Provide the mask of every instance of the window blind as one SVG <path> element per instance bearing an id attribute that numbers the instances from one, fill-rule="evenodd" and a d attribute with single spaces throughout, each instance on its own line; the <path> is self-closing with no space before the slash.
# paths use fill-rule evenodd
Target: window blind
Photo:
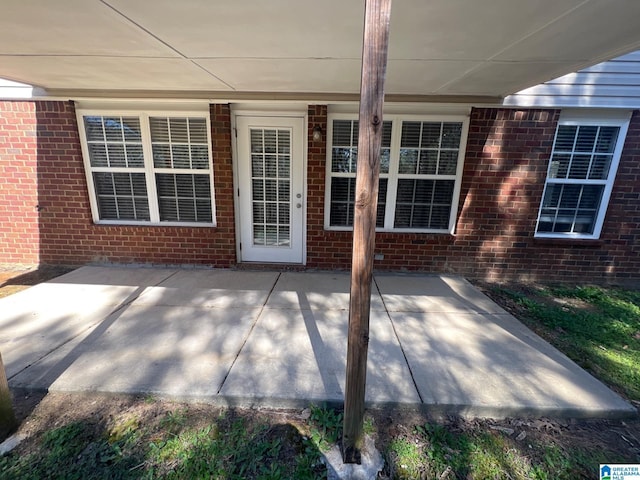
<path id="1" fill-rule="evenodd" d="M 593 125 L 561 125 L 557 129 L 537 225 L 537 233 L 548 233 L 592 235 L 595 231 L 597 218 L 602 207 L 602 200 L 608 180 L 620 130 L 619 126 Z"/>
<path id="2" fill-rule="evenodd" d="M 206 118 L 195 116 L 149 116 L 142 113 L 136 115 L 109 115 L 87 114 L 82 116 L 88 164 L 98 220 L 132 222 L 213 223 L 213 198 L 211 184 L 211 162 Z M 145 151 L 145 143 L 150 146 L 150 151 Z"/>
<path id="3" fill-rule="evenodd" d="M 463 130 L 463 121 L 418 121 L 396 117 L 383 123 L 381 154 L 381 165 L 376 224 L 378 228 L 442 231 L 451 229 L 452 210 L 458 177 L 458 166 Z M 358 121 L 338 118 L 332 121 L 332 128 L 328 184 L 328 223 L 330 227 L 348 227 L 353 225 L 355 197 L 355 176 L 357 164 L 358 138 Z"/>

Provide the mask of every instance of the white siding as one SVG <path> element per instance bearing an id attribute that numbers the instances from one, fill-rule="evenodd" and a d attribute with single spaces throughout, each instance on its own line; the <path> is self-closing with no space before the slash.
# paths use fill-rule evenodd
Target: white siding
<path id="1" fill-rule="evenodd" d="M 505 98 L 504 105 L 519 106 L 564 107 L 583 107 L 620 108 L 635 109 L 640 108 L 640 51 L 636 51 L 609 61 L 603 62 L 576 72 L 563 76 L 524 90 Z"/>
<path id="2" fill-rule="evenodd" d="M 29 85 L 0 78 L 0 99 L 9 99 L 32 98 L 32 93 L 33 87 Z"/>

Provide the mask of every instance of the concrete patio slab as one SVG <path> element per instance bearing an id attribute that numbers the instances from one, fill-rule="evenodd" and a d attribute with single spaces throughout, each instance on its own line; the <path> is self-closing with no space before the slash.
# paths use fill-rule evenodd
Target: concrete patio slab
<path id="1" fill-rule="evenodd" d="M 192 306 L 214 308 L 242 308 L 263 307 L 278 278 L 278 272 L 253 272 L 250 276 L 244 272 L 226 271 L 207 269 L 189 271 L 181 271 L 162 282 L 159 286 L 147 288 L 134 303 L 138 305 L 179 306 Z"/>
<path id="2" fill-rule="evenodd" d="M 210 309 L 186 307 L 132 306 L 105 319 L 110 326 L 94 341 L 81 344 L 78 357 L 73 363 L 49 388 L 53 391 L 96 391 L 155 394 L 179 397 L 211 397 L 216 395 L 220 387 L 259 313 L 257 309 L 234 309 L 233 315 L 222 309 Z"/>
<path id="3" fill-rule="evenodd" d="M 0 346 L 8 377 L 10 378 L 47 356 L 59 346 L 67 343 L 80 336 L 86 335 L 96 326 L 100 319 L 110 314 L 116 308 L 111 304 L 96 304 L 86 300 L 81 300 L 76 303 L 80 310 L 69 311 L 68 303 L 57 304 L 50 303 L 32 306 L 32 300 L 29 296 L 24 304 L 14 304 L 9 307 L 3 303 L 0 324 Z"/>
<path id="4" fill-rule="evenodd" d="M 157 285 L 174 275 L 182 271 L 177 269 L 169 268 L 128 267 L 84 266 L 52 280 L 45 284 L 74 284 L 80 288 L 91 285 L 112 286 L 125 286 L 144 287 Z"/>
<path id="5" fill-rule="evenodd" d="M 343 401 L 346 364 L 349 274 L 333 272 L 265 272 L 199 269 L 84 267 L 66 275 L 0 300 L 0 345 L 11 386 L 68 391 L 95 391 L 151 394 L 179 398 L 195 398 L 225 404 L 250 404 L 280 407 Z M 432 412 L 502 417 L 518 415 L 623 416 L 637 414 L 634 408 L 522 325 L 464 279 L 451 276 L 376 274 L 372 301 L 366 399 L 369 405 L 403 405 L 426 409 Z"/>
<path id="6" fill-rule="evenodd" d="M 311 309 L 327 309 L 348 310 L 350 294 L 350 274 L 342 272 L 283 272 L 280 276 L 266 306 L 270 308 L 295 308 L 304 310 Z M 372 290 L 371 309 L 378 311 L 386 311 L 381 298 L 374 287 Z"/>
<path id="7" fill-rule="evenodd" d="M 185 269 L 180 271 L 163 281 L 159 286 L 171 288 L 192 289 L 242 290 L 249 291 L 271 291 L 280 274 L 276 272 L 237 271 L 216 269 Z"/>
<path id="8" fill-rule="evenodd" d="M 471 312 L 494 313 L 505 313 L 505 311 L 463 278 L 443 275 L 385 274 L 375 274 L 375 280 L 386 307 L 389 311 L 404 312 Z"/>
<path id="9" fill-rule="evenodd" d="M 220 393 L 234 403 L 250 404 L 268 402 L 296 406 L 308 401 L 340 402 L 344 399 L 346 359 L 348 312 L 341 310 L 321 309 L 307 310 L 266 308 L 263 313 L 237 361 L 234 365 Z M 371 317 L 370 326 L 371 340 L 369 348 L 366 401 L 373 406 L 392 403 L 419 404 L 420 400 L 386 312 L 373 311 Z"/>
<path id="10" fill-rule="evenodd" d="M 27 357 L 34 363 L 29 363 L 21 370 L 15 373 L 10 376 L 10 385 L 14 387 L 38 390 L 48 390 L 51 385 L 60 375 L 66 371 L 69 367 L 78 357 L 82 350 L 80 347 L 87 338 L 95 331 L 97 326 L 104 323 L 90 325 L 90 327 L 68 341 L 57 345 L 52 344 L 49 340 L 48 344 L 48 348 L 53 348 L 42 355 L 37 359 L 33 360 L 34 356 Z"/>
<path id="11" fill-rule="evenodd" d="M 630 411 L 630 405 L 558 351 L 531 332 L 509 314 L 441 313 L 424 312 L 410 314 L 390 312 L 422 398 L 430 398 L 436 410 L 451 411 L 468 416 L 547 415 L 551 412 L 563 416 L 613 416 Z"/>
<path id="12" fill-rule="evenodd" d="M 190 288 L 148 287 L 134 303 L 136 305 L 175 306 L 191 306 L 195 307 L 239 309 L 262 307 L 265 303 L 269 294 L 269 290 L 241 290 Z"/>
<path id="13" fill-rule="evenodd" d="M 338 401 L 343 397 L 339 382 L 340 373 L 335 348 L 331 343 L 327 343 L 318 335 L 312 340 L 307 330 L 301 312 L 293 309 L 285 310 L 265 309 L 219 393 L 234 403 L 284 402 L 287 406 L 294 406 L 299 400 L 320 401 Z M 335 324 L 340 322 L 340 312 L 330 311 L 322 318 L 326 322 Z M 314 343 L 323 350 L 314 351 Z M 316 354 L 320 355 L 320 360 L 316 359 Z"/>
<path id="14" fill-rule="evenodd" d="M 13 377 L 27 368 L 38 363 L 39 367 L 28 373 L 34 381 L 46 374 L 46 365 L 52 360 L 40 361 L 62 346 L 88 335 L 99 322 L 120 306 L 134 300 L 144 289 L 146 285 L 154 285 L 169 277 L 176 270 L 162 269 L 144 269 L 83 267 L 50 281 L 13 295 L 2 300 L 0 320 L 0 343 L 8 377 Z"/>

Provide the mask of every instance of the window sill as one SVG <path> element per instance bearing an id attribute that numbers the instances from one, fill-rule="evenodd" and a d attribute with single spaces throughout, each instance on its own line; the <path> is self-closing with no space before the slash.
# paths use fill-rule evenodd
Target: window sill
<path id="1" fill-rule="evenodd" d="M 98 226 L 113 227 L 143 227 L 160 228 L 164 227 L 179 228 L 181 227 L 186 228 L 216 228 L 217 225 L 213 223 L 180 222 L 164 222 L 160 223 L 142 222 L 133 222 L 111 221 L 94 221 L 94 225 Z"/>
<path id="2" fill-rule="evenodd" d="M 567 237 L 534 237 L 534 243 L 540 245 L 547 245 L 551 246 L 555 245 L 562 246 L 576 246 L 599 247 L 604 245 L 605 243 L 602 239 L 596 238 L 591 239 L 587 238 Z"/>
<path id="3" fill-rule="evenodd" d="M 448 230 L 435 230 L 413 229 L 394 229 L 376 228 L 375 231 L 377 233 L 402 234 L 406 234 L 437 235 L 443 235 L 454 236 L 453 233 Z M 350 227 L 329 227 L 325 226 L 324 229 L 327 232 L 352 232 L 354 228 Z"/>

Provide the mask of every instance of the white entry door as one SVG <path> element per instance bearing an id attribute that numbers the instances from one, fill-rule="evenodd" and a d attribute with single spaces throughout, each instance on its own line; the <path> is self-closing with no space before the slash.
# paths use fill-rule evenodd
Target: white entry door
<path id="1" fill-rule="evenodd" d="M 249 262 L 303 263 L 305 194 L 304 189 L 304 117 L 270 117 L 237 115 L 236 119 L 237 137 L 237 156 L 239 221 L 240 261 Z"/>

